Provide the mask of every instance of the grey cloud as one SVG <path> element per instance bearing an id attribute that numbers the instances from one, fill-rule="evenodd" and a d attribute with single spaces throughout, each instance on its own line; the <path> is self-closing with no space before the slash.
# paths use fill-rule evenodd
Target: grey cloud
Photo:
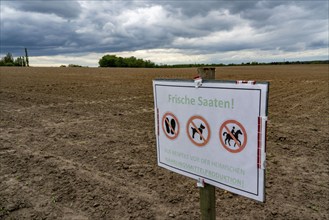
<path id="1" fill-rule="evenodd" d="M 307 44 L 308 47 L 313 48 L 317 48 L 315 49 L 321 48 L 325 48 L 325 47 L 329 48 L 328 41 L 320 40 L 316 41 L 312 41 L 308 43 Z"/>
<path id="2" fill-rule="evenodd" d="M 159 1 L 159 4 L 163 4 L 162 5 L 173 13 L 177 14 L 181 13 L 183 15 L 187 17 L 191 17 L 200 15 L 201 16 L 205 16 L 210 12 L 208 11 L 217 10 L 221 10 L 226 8 L 222 6 L 222 2 L 220 1 Z"/>
<path id="3" fill-rule="evenodd" d="M 60 17 L 66 18 L 69 19 L 77 18 L 79 15 L 81 11 L 80 5 L 78 2 L 74 1 L 64 1 L 44 0 L 27 0 L 23 1 L 20 1 L 6 2 L 8 5 L 18 10 L 28 12 L 34 12 L 46 14 L 54 14 Z"/>
<path id="4" fill-rule="evenodd" d="M 271 1 L 267 1 L 247 10 L 243 10 L 240 14 L 243 19 L 250 21 L 250 25 L 256 28 L 263 28 L 274 27 L 279 29 L 285 23 L 289 22 L 293 20 L 297 20 L 303 23 L 308 23 L 318 19 L 328 19 L 328 3 L 323 5 L 319 4 L 314 4 L 314 2 L 300 1 L 290 1 L 284 2 L 276 1 L 278 2 Z M 318 3 L 320 1 L 315 1 Z"/>
<path id="5" fill-rule="evenodd" d="M 236 51 L 249 49 L 292 51 L 325 47 L 328 43 L 321 33 L 327 31 L 328 25 L 328 3 L 316 1 L 317 3 L 306 1 L 215 1 L 85 1 L 79 2 L 73 1 L 25 1 L 5 2 L 5 7 L 14 8 L 20 16 L 1 19 L 1 53 L 13 50 L 17 47 L 30 47 L 33 55 L 50 55 L 66 53 L 100 52 L 114 52 L 161 48 L 176 48 L 184 50 L 188 53 L 212 53 L 224 51 Z M 222 44 L 208 42 L 201 42 L 204 38 L 218 32 L 229 32 L 244 26 L 248 26 L 261 37 L 244 39 L 239 41 L 233 38 L 227 39 L 217 39 L 226 43 Z M 178 38 L 189 39 L 196 39 L 193 43 L 174 44 Z M 29 16 L 22 20 L 26 12 L 29 12 Z M 149 9 L 159 6 L 155 12 Z M 31 16 L 36 12 L 39 16 Z"/>
<path id="6" fill-rule="evenodd" d="M 15 55 L 19 56 L 22 52 L 22 48 L 27 47 L 31 50 L 31 55 L 54 54 L 58 54 L 58 48 L 66 46 L 68 51 L 70 47 L 68 42 L 77 40 L 77 36 L 74 30 L 74 24 L 69 22 L 63 21 L 57 21 L 46 15 L 42 16 L 25 16 L 20 15 L 17 19 L 13 18 L 9 18 L 1 21 L 1 53 L 11 52 Z M 76 46 L 77 45 L 82 42 L 77 42 Z"/>

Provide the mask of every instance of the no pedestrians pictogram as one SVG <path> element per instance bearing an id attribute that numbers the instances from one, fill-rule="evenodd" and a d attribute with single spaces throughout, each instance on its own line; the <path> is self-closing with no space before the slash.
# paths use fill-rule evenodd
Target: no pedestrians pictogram
<path id="1" fill-rule="evenodd" d="M 174 114 L 170 112 L 166 112 L 163 117 L 162 120 L 162 128 L 164 132 L 164 133 L 169 139 L 174 140 L 178 135 L 180 130 L 180 126 L 177 118 Z"/>
<path id="2" fill-rule="evenodd" d="M 247 143 L 247 133 L 245 129 L 242 124 L 235 120 L 226 120 L 221 126 L 219 132 L 219 138 L 222 145 L 226 150 L 232 153 L 238 153 L 242 151 L 245 147 Z"/>
<path id="3" fill-rule="evenodd" d="M 203 117 L 199 116 L 193 116 L 188 120 L 187 124 L 186 129 L 188 137 L 191 141 L 191 142 L 197 146 L 202 147 L 206 145 L 209 142 L 211 133 L 210 131 L 210 127 L 208 123 Z"/>

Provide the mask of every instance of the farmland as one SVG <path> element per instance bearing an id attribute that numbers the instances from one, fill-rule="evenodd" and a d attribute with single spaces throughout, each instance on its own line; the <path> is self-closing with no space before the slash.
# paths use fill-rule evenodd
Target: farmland
<path id="1" fill-rule="evenodd" d="M 155 139 L 152 80 L 156 78 L 169 78 L 192 79 L 196 74 L 196 68 L 169 69 L 105 68 L 38 68 L 0 67 L 0 219 L 198 219 L 200 215 L 199 210 L 199 191 L 194 180 L 168 171 L 157 166 Z M 260 203 L 216 188 L 217 219 L 329 219 L 329 179 L 328 174 L 329 132 L 328 123 L 329 107 L 328 88 L 329 66 L 325 64 L 310 65 L 249 66 L 221 67 L 216 69 L 217 79 L 226 80 L 253 80 L 270 82 L 268 134 L 267 138 L 266 203 Z"/>

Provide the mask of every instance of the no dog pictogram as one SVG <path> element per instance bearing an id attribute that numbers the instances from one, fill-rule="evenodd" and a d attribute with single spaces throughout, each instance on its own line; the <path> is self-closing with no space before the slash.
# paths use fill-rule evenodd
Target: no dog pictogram
<path id="1" fill-rule="evenodd" d="M 180 126 L 177 118 L 174 114 L 170 112 L 166 112 L 163 117 L 162 120 L 162 128 L 165 134 L 169 139 L 174 140 L 178 135 L 180 130 Z"/>
<path id="2" fill-rule="evenodd" d="M 219 132 L 219 138 L 222 145 L 226 150 L 232 153 L 238 153 L 242 151 L 245 147 L 247 143 L 247 133 L 245 129 L 242 124 L 235 120 L 226 120 L 221 126 Z"/>
<path id="3" fill-rule="evenodd" d="M 192 116 L 188 121 L 187 123 L 186 130 L 188 137 L 191 141 L 194 144 L 200 147 L 202 147 L 206 145 L 209 142 L 211 133 L 210 131 L 210 127 L 208 123 L 203 117 L 199 116 Z"/>

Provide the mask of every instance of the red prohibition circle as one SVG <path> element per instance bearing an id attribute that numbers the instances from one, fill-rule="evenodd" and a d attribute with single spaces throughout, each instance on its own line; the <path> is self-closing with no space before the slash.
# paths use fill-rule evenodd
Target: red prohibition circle
<path id="1" fill-rule="evenodd" d="M 242 151 L 245 147 L 247 143 L 247 134 L 245 129 L 242 124 L 235 120 L 226 120 L 221 126 L 219 132 L 219 138 L 222 145 L 226 150 L 232 153 L 238 153 Z M 240 127 L 242 131 L 244 136 L 244 140 L 242 144 L 236 149 L 232 149 L 227 146 L 226 145 L 223 139 L 223 136 L 222 136 L 224 128 L 228 132 L 230 133 L 229 129 L 227 129 L 226 125 L 229 124 L 235 124 Z M 235 143 L 239 145 L 235 140 L 234 141 Z"/>
<path id="2" fill-rule="evenodd" d="M 188 121 L 186 126 L 186 130 L 188 138 L 189 138 L 192 143 L 199 147 L 203 147 L 204 146 L 209 142 L 211 135 L 210 127 L 207 121 L 201 116 L 195 115 L 197 116 L 192 116 Z M 201 120 L 206 126 L 206 129 L 208 129 L 208 133 L 207 138 L 204 138 L 203 136 L 204 142 L 200 143 L 196 142 L 192 137 L 189 131 L 190 129 L 190 125 L 191 123 L 193 127 L 195 127 L 193 121 L 193 120 L 197 119 Z"/>
<path id="3" fill-rule="evenodd" d="M 167 112 L 163 115 L 162 120 L 162 128 L 164 133 L 169 139 L 174 140 L 179 135 L 180 127 L 179 122 L 177 118 L 174 114 L 170 112 Z M 176 121 L 177 125 L 177 133 L 176 130 L 172 129 L 172 128 L 170 124 L 171 123 L 168 123 L 170 127 L 170 128 L 174 133 L 174 135 L 172 136 L 168 135 L 164 126 L 165 122 L 167 116 L 170 116 Z"/>

